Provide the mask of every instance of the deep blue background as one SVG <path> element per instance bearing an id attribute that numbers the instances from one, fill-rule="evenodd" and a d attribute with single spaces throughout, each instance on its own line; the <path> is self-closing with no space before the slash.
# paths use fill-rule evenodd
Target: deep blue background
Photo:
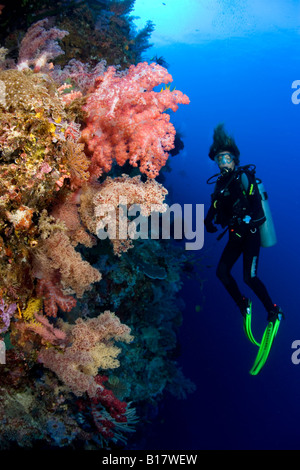
<path id="1" fill-rule="evenodd" d="M 268 193 L 278 239 L 277 246 L 261 249 L 258 274 L 266 285 L 273 300 L 283 308 L 287 319 L 282 324 L 267 363 L 259 376 L 254 377 L 248 374 L 258 350 L 244 336 L 241 316 L 230 297 L 215 276 L 216 266 L 227 238 L 217 242 L 216 235 L 205 234 L 204 248 L 196 254 L 202 258 L 201 276 L 205 281 L 203 293 L 197 281 L 187 282 L 182 292 L 186 305 L 180 336 L 182 351 L 180 362 L 184 372 L 197 386 L 197 390 L 184 401 L 169 398 L 165 401 L 161 419 L 152 430 L 147 441 L 147 449 L 300 449 L 300 367 L 291 363 L 292 342 L 300 338 L 299 305 L 299 180 L 300 160 L 299 149 L 300 107 L 292 103 L 292 82 L 300 78 L 299 55 L 299 35 L 293 31 L 278 30 L 278 32 L 210 42 L 196 46 L 175 44 L 157 50 L 158 56 L 163 56 L 169 64 L 176 88 L 187 94 L 192 102 L 189 106 L 181 106 L 171 119 L 178 129 L 184 133 L 184 151 L 172 159 L 172 171 L 167 180 L 167 187 L 171 188 L 174 202 L 204 204 L 207 212 L 212 186 L 206 185 L 206 179 L 218 170 L 207 156 L 214 128 L 221 120 L 234 136 L 241 153 L 241 164 L 254 163 Z M 252 295 L 253 303 L 253 327 L 255 335 L 260 338 L 266 325 L 266 313 L 258 300 Z M 238 262 L 233 271 L 244 294 L 251 293 L 242 284 L 241 262 Z M 197 313 L 195 307 L 202 303 L 205 308 Z"/>

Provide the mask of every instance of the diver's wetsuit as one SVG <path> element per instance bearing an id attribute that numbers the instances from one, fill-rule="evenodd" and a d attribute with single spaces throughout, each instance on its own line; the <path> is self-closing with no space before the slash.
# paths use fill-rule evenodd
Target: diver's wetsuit
<path id="1" fill-rule="evenodd" d="M 243 275 L 244 281 L 253 291 L 263 304 L 268 313 L 275 307 L 263 283 L 257 276 L 257 270 L 260 248 L 260 237 L 259 226 L 262 220 L 264 221 L 259 194 L 248 196 L 248 189 L 250 184 L 248 174 L 240 172 L 238 177 L 233 177 L 230 173 L 218 179 L 215 190 L 212 196 L 212 203 L 205 219 L 205 225 L 208 232 L 212 232 L 216 231 L 213 221 L 229 228 L 229 239 L 221 256 L 217 269 L 217 276 L 241 310 L 244 304 L 244 298 L 235 280 L 231 274 L 231 269 L 242 253 L 243 255 Z M 251 216 L 251 223 L 246 223 L 242 220 L 246 214 Z"/>
<path id="2" fill-rule="evenodd" d="M 229 240 L 221 256 L 217 269 L 217 276 L 223 284 L 231 296 L 240 308 L 243 304 L 243 297 L 235 280 L 231 274 L 231 269 L 242 253 L 243 255 L 243 275 L 244 281 L 253 291 L 263 304 L 267 312 L 271 311 L 274 306 L 265 286 L 257 276 L 257 270 L 260 248 L 260 234 L 258 229 L 254 234 L 249 230 L 240 237 L 242 238 L 237 237 L 236 233 L 231 231 L 229 233 Z"/>

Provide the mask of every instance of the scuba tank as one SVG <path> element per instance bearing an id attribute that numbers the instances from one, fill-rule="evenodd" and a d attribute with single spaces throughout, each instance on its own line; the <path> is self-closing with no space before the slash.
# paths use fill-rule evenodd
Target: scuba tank
<path id="1" fill-rule="evenodd" d="M 275 229 L 272 217 L 268 200 L 268 196 L 260 179 L 256 180 L 259 192 L 261 196 L 261 202 L 262 206 L 266 219 L 266 221 L 261 225 L 259 227 L 261 242 L 261 247 L 270 247 L 276 244 L 277 241 Z"/>

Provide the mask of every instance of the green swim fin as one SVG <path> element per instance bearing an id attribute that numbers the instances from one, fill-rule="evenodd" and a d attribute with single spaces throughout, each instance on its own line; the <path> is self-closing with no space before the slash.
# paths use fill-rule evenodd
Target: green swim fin
<path id="1" fill-rule="evenodd" d="M 252 309 L 252 303 L 249 299 L 249 303 L 248 306 L 246 310 L 246 313 L 244 317 L 243 324 L 244 331 L 248 339 L 254 344 L 259 347 L 260 345 L 255 339 L 253 335 L 251 327 Z"/>
<path id="2" fill-rule="evenodd" d="M 273 324 L 273 322 L 269 322 L 264 332 L 259 350 L 253 365 L 249 373 L 252 375 L 256 375 L 259 373 L 266 362 L 268 357 L 275 337 L 276 337 L 280 324 L 282 317 L 280 314 L 278 317 Z"/>

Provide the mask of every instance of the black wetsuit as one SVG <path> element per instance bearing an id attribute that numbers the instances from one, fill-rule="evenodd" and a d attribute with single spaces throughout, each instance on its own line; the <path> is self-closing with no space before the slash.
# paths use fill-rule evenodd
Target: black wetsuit
<path id="1" fill-rule="evenodd" d="M 274 309 L 274 305 L 265 286 L 257 276 L 257 270 L 261 243 L 260 238 L 259 225 L 264 222 L 264 214 L 262 209 L 260 195 L 254 178 L 251 181 L 251 174 L 238 170 L 220 177 L 217 181 L 214 193 L 212 195 L 212 202 L 205 219 L 205 225 L 208 232 L 213 232 L 217 230 L 212 221 L 224 227 L 229 227 L 229 239 L 221 256 L 217 269 L 217 276 L 240 309 L 242 310 L 245 298 L 242 294 L 236 282 L 231 273 L 232 267 L 243 253 L 243 277 L 244 281 L 253 291 L 263 304 L 267 312 L 269 312 Z"/>

